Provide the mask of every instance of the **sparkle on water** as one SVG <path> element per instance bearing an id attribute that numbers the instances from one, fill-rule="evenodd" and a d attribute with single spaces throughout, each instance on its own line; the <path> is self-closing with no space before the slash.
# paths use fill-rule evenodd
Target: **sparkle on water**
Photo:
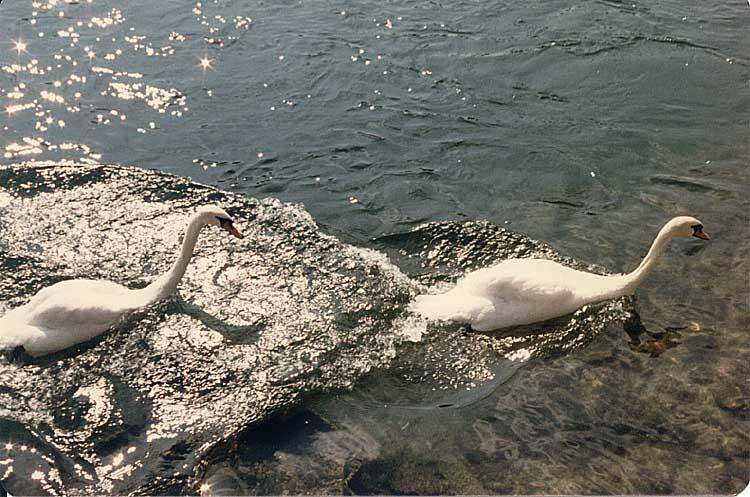
<path id="1" fill-rule="evenodd" d="M 17 55 L 20 56 L 22 52 L 26 52 L 27 45 L 24 41 L 19 39 L 19 40 L 14 41 L 14 47 L 17 52 Z"/>
<path id="2" fill-rule="evenodd" d="M 104 277 L 139 286 L 169 264 L 184 216 L 198 201 L 227 201 L 251 232 L 239 250 L 206 237 L 180 297 L 149 310 L 113 334 L 49 361 L 2 363 L 0 482 L 24 493 L 60 493 L 65 486 L 89 493 L 530 493 L 729 493 L 744 485 L 748 467 L 747 310 L 747 188 L 740 181 L 749 151 L 742 118 L 750 79 L 744 3 L 545 3 L 258 3 L 199 1 L 176 7 L 171 3 L 134 5 L 106 0 L 25 0 L 3 3 L 0 55 L 0 151 L 3 164 L 30 163 L 0 177 L 0 224 L 13 212 L 16 223 L 0 231 L 0 314 L 60 277 Z M 563 252 L 614 270 L 631 269 L 662 221 L 679 212 L 699 215 L 715 238 L 708 246 L 677 245 L 639 293 L 640 324 L 628 299 L 588 309 L 538 329 L 485 335 L 448 325 L 431 327 L 400 314 L 409 296 L 427 287 L 447 288 L 462 272 L 514 254 L 560 257 L 548 247 L 484 222 L 425 224 L 430 221 L 485 219 L 551 242 Z M 123 164 L 172 172 L 247 195 L 303 202 L 326 233 L 388 253 L 409 278 L 375 252 L 360 250 L 323 235 L 305 210 L 268 199 L 257 203 L 154 174 L 59 168 L 63 162 Z"/>
<path id="3" fill-rule="evenodd" d="M 203 56 L 200 60 L 199 64 L 201 68 L 205 71 L 211 69 L 213 69 L 213 62 L 215 61 L 207 56 Z"/>

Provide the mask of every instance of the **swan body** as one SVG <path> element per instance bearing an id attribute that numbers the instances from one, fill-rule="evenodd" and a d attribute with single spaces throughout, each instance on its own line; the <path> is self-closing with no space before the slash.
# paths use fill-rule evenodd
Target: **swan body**
<path id="1" fill-rule="evenodd" d="M 648 253 L 636 270 L 628 274 L 605 276 L 576 270 L 547 259 L 509 259 L 490 267 L 477 270 L 466 275 L 448 292 L 438 295 L 419 295 L 411 306 L 411 310 L 430 319 L 454 321 L 468 323 L 477 331 L 487 331 L 542 321 L 569 314 L 586 305 L 632 294 L 650 272 L 673 238 L 694 236 L 708 241 L 708 235 L 704 232 L 702 223 L 693 217 L 681 216 L 671 220 L 660 230 Z"/>
<path id="2" fill-rule="evenodd" d="M 0 318 L 0 350 L 23 346 L 27 353 L 36 357 L 52 353 L 89 340 L 113 327 L 135 310 L 148 306 L 174 293 L 186 270 L 202 227 L 208 225 L 218 226 L 239 238 L 243 237 L 233 224 L 231 217 L 223 210 L 214 206 L 206 206 L 199 209 L 190 221 L 179 256 L 168 272 L 143 289 L 132 290 L 110 281 L 81 279 L 62 281 L 41 290 L 26 304 L 10 311 Z"/>

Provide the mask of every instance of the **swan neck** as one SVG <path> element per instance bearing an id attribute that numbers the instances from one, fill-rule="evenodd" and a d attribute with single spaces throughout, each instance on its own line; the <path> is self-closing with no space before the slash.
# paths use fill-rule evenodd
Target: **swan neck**
<path id="1" fill-rule="evenodd" d="M 177 258 L 168 272 L 163 275 L 146 288 L 144 290 L 149 300 L 146 305 L 156 302 L 167 297 L 175 292 L 179 283 L 183 277 L 193 254 L 203 224 L 197 216 L 191 220 L 186 231 L 183 243 Z"/>
<path id="2" fill-rule="evenodd" d="M 631 294 L 643 281 L 650 273 L 673 239 L 673 233 L 665 226 L 659 233 L 652 244 L 647 254 L 636 269 L 630 273 L 625 277 L 626 281 L 626 290 L 625 294 Z"/>

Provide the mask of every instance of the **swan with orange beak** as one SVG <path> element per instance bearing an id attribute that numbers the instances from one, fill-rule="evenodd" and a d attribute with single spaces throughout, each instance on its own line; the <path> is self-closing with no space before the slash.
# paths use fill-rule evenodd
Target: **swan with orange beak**
<path id="1" fill-rule="evenodd" d="M 658 260 L 675 237 L 696 237 L 703 240 L 711 240 L 699 220 L 689 216 L 679 216 L 667 222 L 659 232 L 646 256 L 635 270 L 628 274 L 602 275 L 577 270 L 547 259 L 529 258 L 504 260 L 491 267 L 480 269 L 467 274 L 448 292 L 436 295 L 418 295 L 409 309 L 429 319 L 454 321 L 470 324 L 475 330 L 486 331 L 543 321 L 572 313 L 585 305 L 633 294 L 637 288 L 654 268 Z"/>
<path id="2" fill-rule="evenodd" d="M 0 349 L 10 349 L 22 346 L 31 356 L 40 356 L 52 353 L 89 340 L 115 326 L 132 312 L 164 299 L 174 293 L 185 272 L 193 254 L 200 231 L 205 226 L 216 226 L 239 239 L 245 238 L 234 225 L 232 217 L 224 210 L 216 206 L 205 206 L 198 209 L 189 222 L 183 242 L 177 258 L 169 271 L 144 288 L 134 290 L 110 281 L 81 279 L 61 281 L 41 290 L 26 304 L 10 311 L 0 318 Z"/>

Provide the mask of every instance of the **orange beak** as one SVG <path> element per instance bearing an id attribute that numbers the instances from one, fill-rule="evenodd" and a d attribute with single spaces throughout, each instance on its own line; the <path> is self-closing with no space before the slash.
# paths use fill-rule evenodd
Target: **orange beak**
<path id="1" fill-rule="evenodd" d="M 710 238 L 708 234 L 701 230 L 696 230 L 692 235 L 696 237 L 705 240 L 710 240 Z"/>
<path id="2" fill-rule="evenodd" d="M 234 236 L 239 239 L 243 239 L 244 235 L 235 227 L 231 224 L 228 224 L 224 229 Z"/>

